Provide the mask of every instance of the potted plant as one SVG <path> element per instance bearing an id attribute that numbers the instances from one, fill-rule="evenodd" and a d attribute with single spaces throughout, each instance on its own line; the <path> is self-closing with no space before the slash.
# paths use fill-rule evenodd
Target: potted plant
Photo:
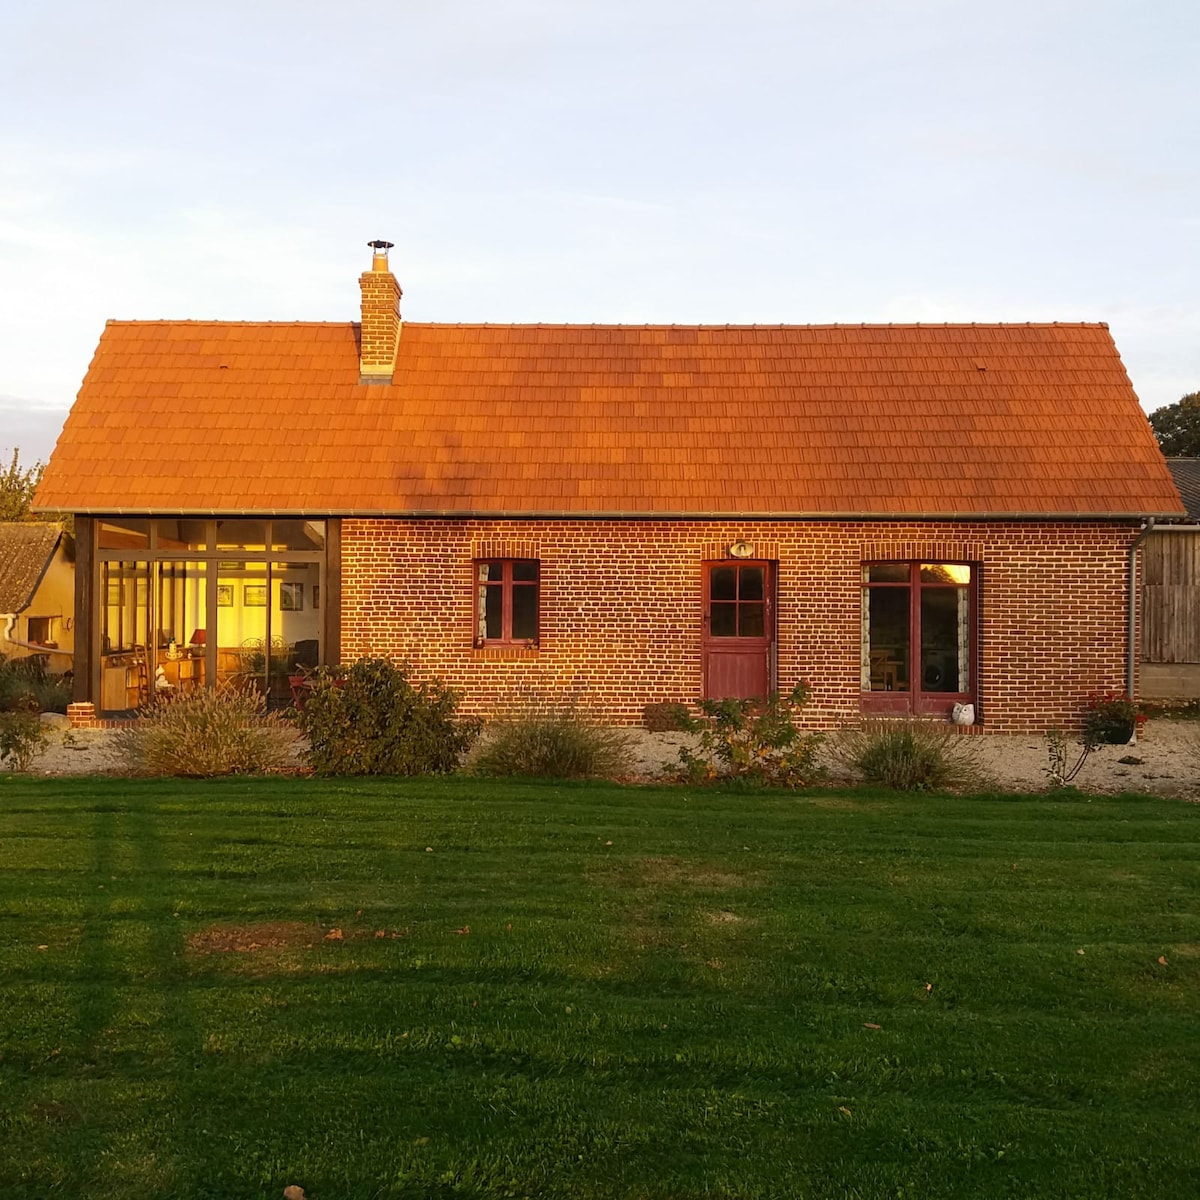
<path id="1" fill-rule="evenodd" d="M 1094 744 L 1125 744 L 1131 740 L 1139 724 L 1144 719 L 1140 716 L 1136 702 L 1122 693 L 1110 692 L 1089 696 L 1084 716 L 1084 734 Z"/>

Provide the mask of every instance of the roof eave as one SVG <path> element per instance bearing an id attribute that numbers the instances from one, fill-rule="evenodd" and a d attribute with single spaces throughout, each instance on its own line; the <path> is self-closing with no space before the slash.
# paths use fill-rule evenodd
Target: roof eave
<path id="1" fill-rule="evenodd" d="M 959 510 L 931 511 L 816 511 L 700 510 L 674 511 L 648 510 L 527 510 L 437 509 L 275 508 L 231 509 L 218 507 L 158 508 L 129 506 L 109 507 L 47 508 L 34 510 L 42 513 L 99 516 L 265 517 L 311 518 L 340 517 L 371 519 L 545 520 L 702 521 L 872 521 L 1035 521 L 1076 522 L 1174 520 L 1188 517 L 1185 510 L 1058 511 L 1048 510 L 977 511 Z"/>

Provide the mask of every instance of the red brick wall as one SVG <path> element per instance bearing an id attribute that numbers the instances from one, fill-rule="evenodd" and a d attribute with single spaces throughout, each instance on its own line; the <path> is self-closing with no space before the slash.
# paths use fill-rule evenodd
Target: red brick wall
<path id="1" fill-rule="evenodd" d="M 701 694 L 701 564 L 739 538 L 753 542 L 755 557 L 778 561 L 778 682 L 782 691 L 806 677 L 815 691 L 809 714 L 815 725 L 831 726 L 860 714 L 860 563 L 867 559 L 965 560 L 978 564 L 980 665 L 977 694 L 982 721 L 994 732 L 1040 732 L 1052 726 L 1073 729 L 1089 692 L 1124 689 L 1127 549 L 1138 530 L 1115 524 L 760 522 L 483 521 L 346 519 L 343 523 L 342 653 L 346 662 L 366 653 L 410 661 L 421 675 L 439 677 L 462 695 L 466 711 L 486 714 L 522 688 L 556 695 L 578 690 L 616 722 L 636 723 L 647 701 L 693 699 Z M 472 561 L 482 557 L 537 557 L 542 571 L 539 649 L 474 649 Z"/>

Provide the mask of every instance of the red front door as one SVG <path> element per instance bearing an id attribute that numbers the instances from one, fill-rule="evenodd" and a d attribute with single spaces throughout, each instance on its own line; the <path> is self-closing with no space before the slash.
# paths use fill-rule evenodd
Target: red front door
<path id="1" fill-rule="evenodd" d="M 765 697 L 773 688 L 774 630 L 775 626 L 774 575 L 771 563 L 763 561 L 725 561 L 708 563 L 704 567 L 704 622 L 702 648 L 705 697 L 712 699 Z"/>

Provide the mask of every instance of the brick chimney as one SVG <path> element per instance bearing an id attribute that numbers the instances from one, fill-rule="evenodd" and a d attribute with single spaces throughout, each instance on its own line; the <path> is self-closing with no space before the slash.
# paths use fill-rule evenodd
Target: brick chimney
<path id="1" fill-rule="evenodd" d="M 360 276 L 361 298 L 360 384 L 390 384 L 393 376 L 401 328 L 399 305 L 402 294 L 401 288 L 389 268 L 387 254 L 393 243 L 375 239 L 367 244 L 373 249 L 372 268 Z"/>

